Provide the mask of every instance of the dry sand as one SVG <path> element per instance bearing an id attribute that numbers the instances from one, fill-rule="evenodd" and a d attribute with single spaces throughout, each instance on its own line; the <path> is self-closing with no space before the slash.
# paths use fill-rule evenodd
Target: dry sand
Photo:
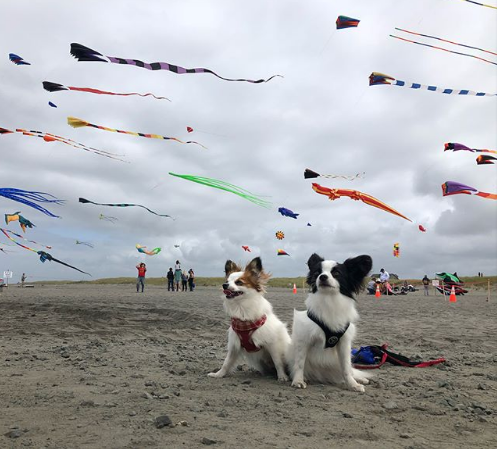
<path id="1" fill-rule="evenodd" d="M 201 448 L 207 445 L 225 448 L 322 448 L 326 447 L 369 448 L 496 448 L 497 328 L 497 301 L 494 294 L 488 303 L 484 292 L 471 292 L 453 304 L 445 301 L 442 295 L 424 297 L 418 292 L 403 296 L 376 298 L 362 294 L 358 300 L 361 320 L 355 346 L 388 342 L 392 351 L 426 360 L 444 356 L 448 364 L 420 369 L 386 365 L 374 371 L 375 379 L 363 395 L 333 386 L 315 384 L 302 391 L 249 371 L 242 362 L 233 376 L 222 379 L 207 378 L 207 372 L 219 369 L 225 356 L 226 332 L 230 321 L 224 316 L 220 289 L 199 288 L 193 293 L 171 293 L 160 287 L 147 287 L 144 294 L 137 294 L 131 285 L 104 286 L 66 285 L 62 286 L 36 286 L 33 290 L 12 287 L 0 294 L 0 448 Z M 270 289 L 267 295 L 281 319 L 291 324 L 293 307 L 303 308 L 304 292 L 293 295 L 290 289 Z M 153 419 L 166 414 L 176 426 L 156 427 Z"/>

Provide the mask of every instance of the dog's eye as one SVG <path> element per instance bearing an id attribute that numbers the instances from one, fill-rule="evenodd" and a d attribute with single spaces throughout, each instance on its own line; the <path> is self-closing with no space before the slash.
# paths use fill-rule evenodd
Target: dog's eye
<path id="1" fill-rule="evenodd" d="M 331 273 L 334 277 L 336 277 L 340 275 L 340 272 L 337 270 L 332 270 Z"/>
<path id="2" fill-rule="evenodd" d="M 239 286 L 243 285 L 243 281 L 239 280 L 238 280 L 234 282 L 236 283 L 235 284 Z"/>

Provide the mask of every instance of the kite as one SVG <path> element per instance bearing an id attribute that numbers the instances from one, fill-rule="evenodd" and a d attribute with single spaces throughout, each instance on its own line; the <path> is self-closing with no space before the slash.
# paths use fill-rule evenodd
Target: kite
<path id="1" fill-rule="evenodd" d="M 172 140 L 182 144 L 195 144 L 200 146 L 206 149 L 206 147 L 199 143 L 194 141 L 188 141 L 184 142 L 174 137 L 169 137 L 160 135 L 152 134 L 147 134 L 135 132 L 121 130 L 115 129 L 93 124 L 78 118 L 72 117 L 67 117 L 68 124 L 74 128 L 86 127 L 86 126 L 107 131 L 114 132 L 136 136 L 148 138 L 160 139 L 165 140 Z"/>
<path id="2" fill-rule="evenodd" d="M 275 234 L 276 238 L 279 240 L 283 240 L 285 238 L 285 234 L 281 231 L 277 231 Z"/>
<path id="3" fill-rule="evenodd" d="M 497 94 L 493 94 L 481 92 L 477 92 L 468 90 L 461 90 L 446 88 L 440 88 L 436 86 L 427 85 L 423 85 L 416 83 L 406 83 L 405 81 L 397 80 L 391 76 L 387 75 L 377 72 L 373 72 L 369 77 L 369 84 L 370 86 L 382 84 L 392 85 L 404 87 L 408 87 L 414 89 L 424 89 L 445 94 L 462 95 L 472 95 L 480 97 L 487 96 L 497 96 Z"/>
<path id="4" fill-rule="evenodd" d="M 26 233 L 26 227 L 31 229 L 36 226 L 31 222 L 22 216 L 20 215 L 20 211 L 19 211 L 12 214 L 5 214 L 5 220 L 6 224 L 8 224 L 12 221 L 19 221 L 20 226 L 24 233 L 25 231 Z"/>
<path id="5" fill-rule="evenodd" d="M 56 198 L 52 195 L 46 193 L 34 191 L 29 191 L 13 188 L 0 188 L 0 196 L 25 204 L 51 217 L 60 218 L 60 217 L 55 215 L 43 207 L 35 203 L 46 203 L 63 204 L 65 200 L 60 200 Z"/>
<path id="6" fill-rule="evenodd" d="M 192 127 L 187 126 L 186 128 L 188 133 L 190 133 L 194 131 Z"/>
<path id="7" fill-rule="evenodd" d="M 476 195 L 485 198 L 490 199 L 497 200 L 497 194 L 493 194 L 480 191 L 474 188 L 457 182 L 451 181 L 446 181 L 442 186 L 443 196 L 448 196 L 458 194 L 463 194 Z"/>
<path id="8" fill-rule="evenodd" d="M 50 142 L 57 141 L 71 146 L 78 149 L 82 149 L 86 151 L 90 152 L 106 157 L 124 162 L 126 162 L 113 156 L 119 156 L 112 153 L 101 150 L 96 149 L 74 141 L 70 139 L 62 137 L 52 134 L 39 131 L 30 130 L 30 131 L 22 129 L 17 129 L 14 131 L 3 128 L 0 127 L 0 135 L 5 134 L 15 133 L 16 132 L 21 133 L 26 136 L 30 136 L 42 138 L 46 142 Z"/>
<path id="9" fill-rule="evenodd" d="M 45 81 L 43 81 L 43 88 L 50 92 L 54 92 L 67 90 L 84 92 L 96 94 L 100 94 L 118 96 L 139 96 L 144 97 L 151 96 L 159 100 L 165 100 L 172 101 L 165 97 L 158 97 L 151 93 L 142 94 L 138 93 L 117 93 L 90 88 L 77 87 L 71 86 L 66 86 L 61 84 Z"/>
<path id="10" fill-rule="evenodd" d="M 49 100 L 48 105 L 54 108 L 57 108 L 57 105 L 56 105 L 50 101 Z"/>
<path id="11" fill-rule="evenodd" d="M 393 246 L 393 256 L 398 258 L 400 255 L 400 250 L 399 243 L 395 243 Z"/>
<path id="12" fill-rule="evenodd" d="M 497 160 L 497 158 L 492 156 L 486 155 L 479 155 L 476 159 L 477 165 L 483 165 L 490 164 L 494 164 L 493 160 Z"/>
<path id="13" fill-rule="evenodd" d="M 307 226 L 309 227 L 313 226 L 309 223 L 307 223 Z"/>
<path id="14" fill-rule="evenodd" d="M 242 249 L 244 249 L 244 251 L 249 252 L 251 252 L 251 248 L 250 250 L 249 246 L 242 246 Z"/>
<path id="15" fill-rule="evenodd" d="M 118 218 L 109 216 L 106 216 L 102 214 L 100 214 L 99 217 L 100 220 L 104 220 L 113 223 L 118 220 Z"/>
<path id="16" fill-rule="evenodd" d="M 244 189 L 224 181 L 218 180 L 211 178 L 202 177 L 190 175 L 182 175 L 169 172 L 170 175 L 201 184 L 211 187 L 229 192 L 239 196 L 255 204 L 266 208 L 270 208 L 271 203 L 259 197 Z"/>
<path id="17" fill-rule="evenodd" d="M 39 257 L 41 262 L 43 263 L 48 260 L 49 261 L 53 261 L 73 269 L 87 275 L 91 276 L 90 274 L 83 271 L 73 266 L 54 258 L 53 256 L 48 253 L 44 251 L 38 251 L 36 250 L 21 244 L 7 234 L 6 230 L 0 228 L 0 229 L 8 239 L 12 241 L 19 246 L 23 248 L 31 251 L 36 253 Z"/>
<path id="18" fill-rule="evenodd" d="M 320 177 L 325 178 L 334 179 L 338 178 L 352 181 L 358 178 L 362 178 L 365 176 L 365 172 L 359 173 L 358 174 L 349 176 L 345 175 L 336 175 L 328 174 L 322 175 L 314 171 L 309 169 L 305 169 L 304 174 L 304 178 L 307 179 Z"/>
<path id="19" fill-rule="evenodd" d="M 290 256 L 287 252 L 282 249 L 278 249 L 277 251 L 277 255 L 280 256 Z"/>
<path id="20" fill-rule="evenodd" d="M 297 219 L 299 214 L 292 211 L 286 208 L 282 207 L 281 206 L 278 210 L 279 213 L 281 213 L 281 215 L 296 219 Z"/>
<path id="21" fill-rule="evenodd" d="M 336 28 L 338 29 L 342 29 L 352 27 L 357 27 L 359 24 L 360 20 L 341 15 L 337 17 L 336 24 Z"/>
<path id="22" fill-rule="evenodd" d="M 13 53 L 10 53 L 9 56 L 10 61 L 17 65 L 31 65 L 30 63 L 26 61 L 21 57 Z"/>
<path id="23" fill-rule="evenodd" d="M 180 248 L 180 245 L 175 244 L 174 247 L 176 248 Z"/>
<path id="24" fill-rule="evenodd" d="M 225 78 L 221 76 L 209 69 L 203 68 L 197 68 L 189 69 L 167 63 L 162 62 L 146 63 L 142 61 L 134 59 L 127 59 L 101 55 L 103 54 L 77 43 L 72 43 L 70 53 L 79 61 L 91 61 L 121 64 L 126 64 L 144 68 L 148 70 L 166 70 L 178 74 L 205 73 L 209 73 L 221 79 L 228 81 L 242 81 L 256 84 L 265 83 L 276 77 L 283 77 L 280 75 L 274 75 L 267 79 L 252 80 L 248 79 L 237 79 Z"/>
<path id="25" fill-rule="evenodd" d="M 346 196 L 356 201 L 360 200 L 368 205 L 375 207 L 405 219 L 409 221 L 413 221 L 408 218 L 389 206 L 370 195 L 364 193 L 359 191 L 347 189 L 332 189 L 325 187 L 323 187 L 315 183 L 312 184 L 312 189 L 319 194 L 327 196 L 331 201 L 338 199 L 343 196 Z"/>
<path id="26" fill-rule="evenodd" d="M 495 65 L 497 65 L 497 63 L 474 55 L 450 50 L 440 47 L 435 46 L 420 42 L 415 41 L 392 35 L 389 36 L 406 42 L 407 42 L 440 50 L 448 52 L 473 58 Z M 470 46 L 454 42 L 440 38 L 432 36 L 401 29 L 399 27 L 394 29 L 405 32 L 411 34 L 429 38 L 438 40 L 456 45 L 496 55 L 497 57 L 497 53 L 492 52 L 475 47 Z"/>
<path id="27" fill-rule="evenodd" d="M 485 152 L 490 153 L 497 154 L 497 150 L 483 149 L 476 149 L 470 148 L 462 144 L 456 143 L 445 143 L 444 147 L 444 151 L 451 150 L 455 152 L 458 151 L 465 150 L 463 151 L 478 152 Z"/>
<path id="28" fill-rule="evenodd" d="M 109 204 L 107 203 L 97 203 L 80 197 L 79 202 L 84 204 L 88 203 L 96 205 L 104 206 L 117 207 L 140 207 L 146 210 L 155 215 L 166 218 L 172 218 L 171 216 L 163 214 L 159 214 L 142 205 L 137 204 L 119 203 L 114 204 L 114 203 Z"/>
<path id="29" fill-rule="evenodd" d="M 87 242 L 76 240 L 76 244 L 83 245 L 87 246 L 91 248 L 94 248 L 94 245 L 89 242 Z"/>
<path id="30" fill-rule="evenodd" d="M 150 251 L 146 250 L 147 247 L 139 244 L 136 244 L 136 248 L 138 251 L 138 252 L 146 254 L 152 256 L 158 254 L 161 250 L 161 248 L 154 248 L 154 249 Z"/>
<path id="31" fill-rule="evenodd" d="M 14 232 L 10 230 L 0 228 L 0 230 L 2 230 L 7 233 L 12 234 L 19 238 L 31 243 L 33 243 L 37 245 L 42 246 L 45 248 L 50 249 L 52 249 L 52 246 L 48 246 L 37 242 L 32 240 L 27 239 L 21 235 Z"/>
<path id="32" fill-rule="evenodd" d="M 426 229 L 421 225 L 419 225 L 418 228 L 421 232 L 426 232 Z"/>
<path id="33" fill-rule="evenodd" d="M 497 9 L 497 7 L 495 6 L 490 5 L 481 3 L 471 0 L 462 0 L 476 5 L 477 5 L 490 8 Z"/>

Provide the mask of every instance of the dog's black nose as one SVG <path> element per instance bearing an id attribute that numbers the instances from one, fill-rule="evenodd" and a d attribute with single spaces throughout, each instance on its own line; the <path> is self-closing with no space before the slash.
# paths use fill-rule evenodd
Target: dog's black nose
<path id="1" fill-rule="evenodd" d="M 320 280 L 325 281 L 328 279 L 328 275 L 324 274 L 322 274 L 319 276 Z"/>
<path id="2" fill-rule="evenodd" d="M 229 288 L 229 284 L 228 283 L 224 283 L 222 286 L 224 290 L 228 289 Z"/>

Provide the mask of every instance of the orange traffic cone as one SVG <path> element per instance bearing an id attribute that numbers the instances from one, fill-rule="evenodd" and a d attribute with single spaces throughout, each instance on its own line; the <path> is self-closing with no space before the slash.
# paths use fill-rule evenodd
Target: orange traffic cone
<path id="1" fill-rule="evenodd" d="M 377 283 L 375 297 L 377 298 L 381 296 L 379 285 Z"/>
<path id="2" fill-rule="evenodd" d="M 454 284 L 451 289 L 451 291 L 449 299 L 450 302 L 457 302 L 457 299 L 455 293 L 455 289 Z"/>
<path id="3" fill-rule="evenodd" d="M 293 294 L 297 294 L 297 288 L 295 283 L 294 282 L 293 290 Z"/>

